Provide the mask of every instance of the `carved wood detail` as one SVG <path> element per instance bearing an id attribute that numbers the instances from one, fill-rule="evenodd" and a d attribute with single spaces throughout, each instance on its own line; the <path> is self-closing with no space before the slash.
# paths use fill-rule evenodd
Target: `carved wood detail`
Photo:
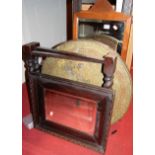
<path id="1" fill-rule="evenodd" d="M 109 88 L 112 86 L 113 80 L 113 76 L 116 66 L 116 56 L 104 56 L 102 60 L 88 57 L 73 53 L 63 51 L 59 51 L 52 49 L 50 49 L 39 47 L 39 43 L 37 43 L 33 42 L 35 43 L 31 43 L 24 45 L 23 46 L 23 59 L 25 63 L 26 71 L 27 72 L 36 72 L 40 73 L 40 70 L 41 66 L 39 63 L 39 57 L 45 58 L 46 57 L 53 57 L 67 59 L 82 61 L 92 62 L 96 63 L 100 63 L 103 65 L 103 69 L 102 73 L 104 74 L 103 85 L 103 87 L 108 88 Z"/>
<path id="2" fill-rule="evenodd" d="M 113 82 L 113 76 L 115 71 L 116 65 L 116 57 L 111 57 L 105 56 L 104 59 L 105 57 L 104 61 L 104 65 L 103 70 L 104 77 L 103 81 L 104 79 L 103 87 L 108 88 L 110 88 L 112 86 Z"/>
<path id="3" fill-rule="evenodd" d="M 96 150 L 100 152 L 105 152 L 110 122 L 114 95 L 110 87 L 112 86 L 113 75 L 115 70 L 116 62 L 116 57 L 108 55 L 103 58 L 103 60 L 96 59 L 62 51 L 56 51 L 52 49 L 41 48 L 39 43 L 34 42 L 24 45 L 23 44 L 22 52 L 23 56 L 22 58 L 25 63 L 26 71 L 26 81 L 27 85 L 31 111 L 33 118 L 35 128 L 39 128 L 48 132 L 57 134 L 77 143 L 82 145 Z M 96 122 L 95 131 L 94 135 L 91 135 L 63 126 L 45 120 L 44 111 L 45 104 L 44 101 L 44 93 L 43 93 L 46 88 L 74 95 L 79 95 L 77 96 L 95 100 L 97 104 L 97 117 Z M 100 87 L 82 83 L 66 79 L 56 77 L 47 75 L 41 74 L 41 65 L 39 62 L 39 57 L 43 58 L 48 57 L 54 57 L 73 60 L 77 61 L 87 61 L 97 63 L 101 63 L 103 66 L 104 82 L 103 87 Z"/>

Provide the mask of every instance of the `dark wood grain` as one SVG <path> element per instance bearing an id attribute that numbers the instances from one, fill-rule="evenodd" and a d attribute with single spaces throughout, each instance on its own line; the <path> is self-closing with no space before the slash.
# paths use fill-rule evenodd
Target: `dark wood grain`
<path id="1" fill-rule="evenodd" d="M 35 73 L 33 75 L 33 72 L 30 76 L 33 80 L 33 87 L 32 96 L 34 96 L 35 97 L 30 99 L 34 100 L 31 102 L 32 106 L 35 110 L 33 110 L 35 118 L 35 126 L 39 126 L 41 128 L 54 132 L 70 139 L 74 139 L 74 140 L 79 142 L 83 145 L 85 145 L 92 148 L 96 147 L 96 151 L 97 150 L 101 152 L 105 151 L 105 145 L 103 145 L 107 139 L 108 130 L 110 123 L 107 123 L 107 121 L 110 122 L 111 115 L 109 115 L 109 114 L 112 109 L 107 107 L 111 107 L 113 103 L 113 95 L 112 90 L 107 89 L 100 87 L 93 87 L 93 86 L 81 83 L 79 86 L 76 82 L 69 80 L 65 81 L 67 80 L 61 78 L 43 75 L 39 76 L 39 74 Z M 67 93 L 70 94 L 91 99 L 96 100 L 97 106 L 99 106 L 97 114 L 98 114 L 97 121 L 96 119 L 96 124 L 99 124 L 98 126 L 96 125 L 96 127 L 95 132 L 93 136 L 87 134 L 62 125 L 47 121 L 45 118 L 45 112 L 44 108 L 45 106 L 44 99 L 44 89 L 49 89 Z M 106 137 L 103 136 L 105 135 Z"/>
<path id="2" fill-rule="evenodd" d="M 83 56 L 79 54 L 75 53 L 62 51 L 58 50 L 43 48 L 36 48 L 32 53 L 32 55 L 40 56 L 45 57 L 52 57 L 66 59 L 76 60 L 80 61 L 84 61 L 98 63 L 105 63 L 102 61 L 104 61 L 104 57 L 103 60 L 97 59 L 89 57 Z"/>
<path id="3" fill-rule="evenodd" d="M 34 125 L 35 127 L 51 133 L 54 133 L 82 145 L 96 150 L 100 152 L 105 152 L 106 148 L 108 134 L 110 123 L 114 95 L 112 89 L 110 88 L 112 84 L 112 79 L 115 69 L 116 61 L 116 57 L 112 57 L 108 56 L 105 57 L 101 60 L 96 59 L 62 51 L 58 51 L 51 49 L 43 48 L 39 46 L 39 43 L 34 42 L 24 45 L 22 49 L 23 55 L 22 59 L 25 63 L 26 71 L 26 81 L 27 85 L 31 111 L 33 117 Z M 44 92 L 46 89 L 50 90 L 54 90 L 60 92 L 70 94 L 76 96 L 81 97 L 92 100 L 96 102 L 97 109 L 97 113 L 95 129 L 95 133 L 92 135 L 74 129 L 66 126 L 49 121 L 45 119 L 45 109 Z M 103 73 L 105 77 L 105 84 L 101 87 L 74 81 L 57 77 L 42 74 L 40 69 L 41 65 L 37 62 L 39 57 L 55 57 L 74 60 L 83 61 L 88 61 L 96 63 L 100 63 L 103 64 Z M 107 80 L 106 77 L 110 78 L 110 80 Z"/>
<path id="4" fill-rule="evenodd" d="M 113 82 L 113 77 L 116 67 L 116 57 L 110 57 L 106 56 L 104 62 L 103 72 L 104 76 L 104 82 L 103 87 L 110 88 L 112 86 Z"/>

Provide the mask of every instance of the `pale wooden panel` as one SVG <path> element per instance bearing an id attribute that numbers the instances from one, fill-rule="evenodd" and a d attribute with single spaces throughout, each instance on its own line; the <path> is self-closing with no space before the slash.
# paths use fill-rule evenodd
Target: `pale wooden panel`
<path id="1" fill-rule="evenodd" d="M 126 63 L 127 65 L 129 70 L 130 70 L 132 62 L 133 50 L 133 25 L 131 25 L 131 29 L 130 34 L 128 48 L 127 52 Z"/>

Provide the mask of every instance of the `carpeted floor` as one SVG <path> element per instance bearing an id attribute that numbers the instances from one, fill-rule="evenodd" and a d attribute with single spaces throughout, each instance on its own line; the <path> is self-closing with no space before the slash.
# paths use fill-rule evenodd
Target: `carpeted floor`
<path id="1" fill-rule="evenodd" d="M 22 129 L 22 137 L 23 143 L 22 141 L 23 151 L 23 155 L 100 155 L 102 154 L 94 151 L 78 145 L 67 141 L 58 137 L 50 135 L 36 129 L 28 130 L 23 124 Z M 125 115 L 122 120 L 111 126 L 110 133 L 110 135 L 108 139 L 107 149 L 105 155 L 132 155 L 133 146 L 132 145 L 132 137 L 133 133 L 132 129 L 133 115 L 133 107 L 131 103 L 128 111 Z M 23 117 L 30 113 L 29 108 L 29 103 L 25 84 L 23 84 L 22 89 L 22 101 L 23 107 L 22 111 L 23 113 Z"/>

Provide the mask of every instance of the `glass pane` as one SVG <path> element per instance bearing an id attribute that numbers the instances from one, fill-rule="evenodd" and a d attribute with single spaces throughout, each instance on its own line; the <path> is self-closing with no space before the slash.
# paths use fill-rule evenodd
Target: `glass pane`
<path id="1" fill-rule="evenodd" d="M 78 34 L 78 38 L 93 38 L 107 44 L 107 40 L 105 43 L 104 39 L 105 41 L 105 35 L 109 36 L 113 41 L 113 42 L 117 42 L 117 52 L 121 54 L 122 47 L 122 43 L 124 34 L 124 22 L 118 21 L 108 21 L 104 20 L 86 19 L 79 19 L 79 25 L 78 30 L 79 28 Z M 109 39 L 110 38 L 106 38 L 108 41 Z"/>
<path id="2" fill-rule="evenodd" d="M 85 37 L 90 36 L 94 34 L 100 34 L 102 33 L 107 34 L 116 38 L 120 40 L 124 39 L 123 38 L 124 28 L 124 22 L 118 21 L 110 21 L 102 20 L 86 19 L 79 19 L 79 37 Z"/>
<path id="3" fill-rule="evenodd" d="M 96 112 L 97 110 L 96 105 L 96 101 L 80 97 L 74 96 L 73 95 L 60 92 L 54 90 L 50 90 L 46 89 L 45 93 L 44 91 L 45 98 L 44 96 L 45 110 L 45 119 L 49 121 L 55 122 L 55 123 L 75 129 L 85 133 L 93 135 L 95 131 L 96 117 Z"/>

